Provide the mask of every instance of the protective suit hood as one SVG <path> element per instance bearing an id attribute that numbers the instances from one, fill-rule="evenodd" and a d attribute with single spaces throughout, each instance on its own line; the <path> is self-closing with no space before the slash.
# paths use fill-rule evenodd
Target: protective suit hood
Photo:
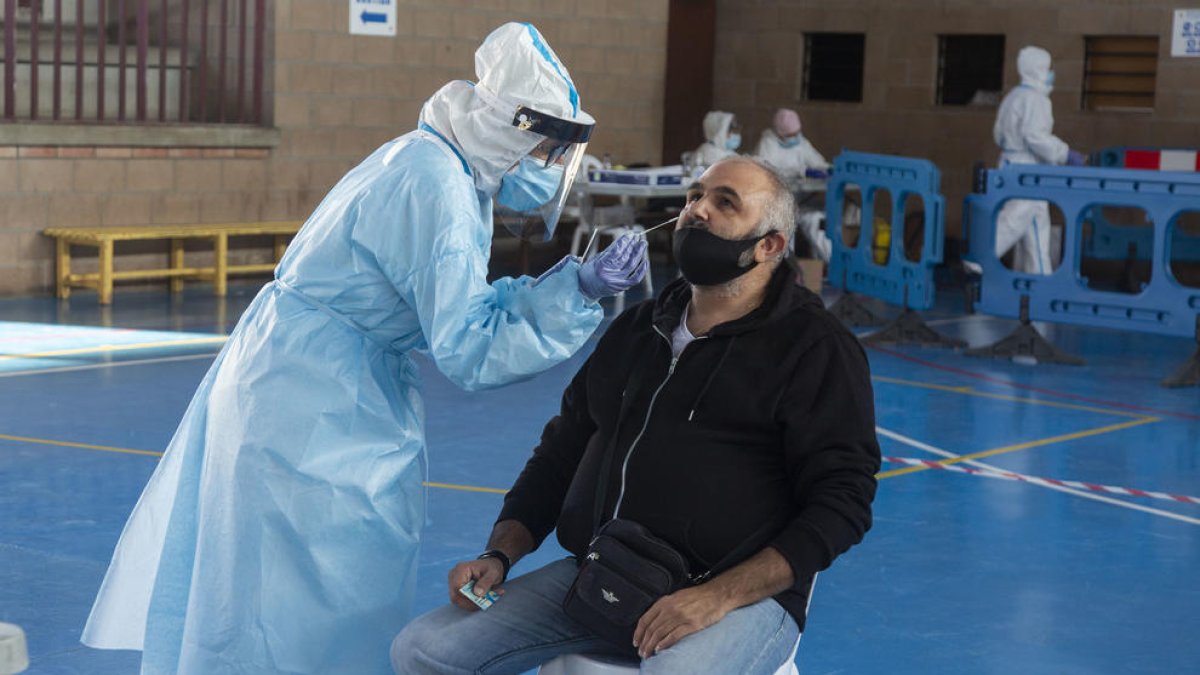
<path id="1" fill-rule="evenodd" d="M 456 146 L 469 166 L 477 189 L 487 195 L 494 195 L 499 188 L 501 178 L 518 160 L 536 147 L 545 137 L 536 133 L 519 129 L 512 123 L 520 105 L 557 117 L 585 124 L 594 124 L 594 119 L 582 110 L 578 93 L 568 71 L 535 27 L 529 23 L 506 23 L 491 33 L 475 52 L 476 83 L 457 81 L 446 84 L 425 103 L 419 120 L 436 130 Z"/>
<path id="2" fill-rule="evenodd" d="M 735 117 L 732 113 L 721 111 L 711 111 L 706 114 L 703 123 L 703 129 L 707 142 L 723 150 L 725 149 L 731 125 Z"/>
<path id="3" fill-rule="evenodd" d="M 802 125 L 798 114 L 795 110 L 789 109 L 779 109 L 774 115 L 772 123 L 772 129 L 777 137 L 781 138 L 787 136 L 802 133 Z"/>
<path id="4" fill-rule="evenodd" d="M 1048 81 L 1052 61 L 1051 56 L 1046 50 L 1035 46 L 1026 46 L 1019 51 L 1017 62 L 1017 66 L 1022 85 L 1029 87 L 1045 95 L 1049 94 L 1052 88 Z"/>

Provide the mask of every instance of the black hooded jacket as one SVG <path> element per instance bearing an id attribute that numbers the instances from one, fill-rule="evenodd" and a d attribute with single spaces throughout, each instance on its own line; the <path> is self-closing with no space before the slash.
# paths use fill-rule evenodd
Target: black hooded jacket
<path id="1" fill-rule="evenodd" d="M 775 597 L 803 629 L 809 585 L 814 575 L 859 541 L 870 527 L 880 453 L 874 427 L 873 399 L 867 359 L 856 338 L 826 311 L 817 295 L 795 284 L 791 266 L 781 264 L 773 275 L 763 304 L 743 318 L 717 326 L 672 358 L 670 337 L 691 297 L 691 287 L 680 279 L 666 287 L 657 300 L 636 305 L 617 317 L 564 393 L 560 413 L 545 426 L 541 441 L 506 498 L 499 520 L 514 519 L 526 525 L 539 544 L 556 526 L 562 547 L 578 556 L 585 551 L 595 529 L 593 506 L 604 453 L 613 451 L 603 513 L 606 520 L 619 505 L 619 516 L 638 522 L 685 554 L 695 574 L 721 563 L 724 570 L 742 560 L 722 561 L 730 552 L 749 550 L 744 559 L 769 544 L 785 557 L 795 574 L 795 586 Z"/>

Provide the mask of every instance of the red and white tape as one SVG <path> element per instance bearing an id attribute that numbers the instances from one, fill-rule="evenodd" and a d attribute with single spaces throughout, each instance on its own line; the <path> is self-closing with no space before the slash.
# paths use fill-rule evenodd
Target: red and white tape
<path id="1" fill-rule="evenodd" d="M 1124 155 L 1125 168 L 1165 171 L 1172 171 L 1195 172 L 1200 171 L 1200 153 L 1195 150 L 1140 150 L 1128 149 Z"/>
<path id="2" fill-rule="evenodd" d="M 884 461 L 981 476 L 1019 481 L 1048 486 L 1066 487 L 1106 493 L 1160 499 L 1184 503 L 1200 505 L 1200 498 L 1184 495 L 1178 495 L 1160 492 L 1082 482 L 1043 478 L 1010 472 L 989 470 L 944 463 L 934 460 L 898 457 L 883 457 Z"/>

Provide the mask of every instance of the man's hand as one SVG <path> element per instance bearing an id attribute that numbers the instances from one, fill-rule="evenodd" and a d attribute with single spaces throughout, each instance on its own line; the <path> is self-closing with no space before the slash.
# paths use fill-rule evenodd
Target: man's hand
<path id="1" fill-rule="evenodd" d="M 471 580 L 475 580 L 473 591 L 476 596 L 483 597 L 489 590 L 493 590 L 498 594 L 503 594 L 503 589 L 494 587 L 503 580 L 503 564 L 495 558 L 486 558 L 458 563 L 450 572 L 448 578 L 450 600 L 453 605 L 469 611 L 479 611 L 478 607 L 458 591 Z"/>
<path id="2" fill-rule="evenodd" d="M 634 634 L 634 645 L 642 658 L 647 658 L 662 650 L 669 648 L 684 637 L 704 629 L 720 621 L 733 608 L 708 584 L 683 589 L 659 599 L 640 619 Z"/>

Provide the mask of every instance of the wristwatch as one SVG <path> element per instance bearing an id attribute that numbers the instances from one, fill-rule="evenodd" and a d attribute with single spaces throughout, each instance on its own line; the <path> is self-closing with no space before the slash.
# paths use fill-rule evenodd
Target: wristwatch
<path id="1" fill-rule="evenodd" d="M 490 558 L 497 559 L 502 565 L 503 571 L 501 583 L 506 580 L 512 565 L 511 560 L 503 551 L 496 549 L 490 549 L 477 556 L 479 560 Z"/>

